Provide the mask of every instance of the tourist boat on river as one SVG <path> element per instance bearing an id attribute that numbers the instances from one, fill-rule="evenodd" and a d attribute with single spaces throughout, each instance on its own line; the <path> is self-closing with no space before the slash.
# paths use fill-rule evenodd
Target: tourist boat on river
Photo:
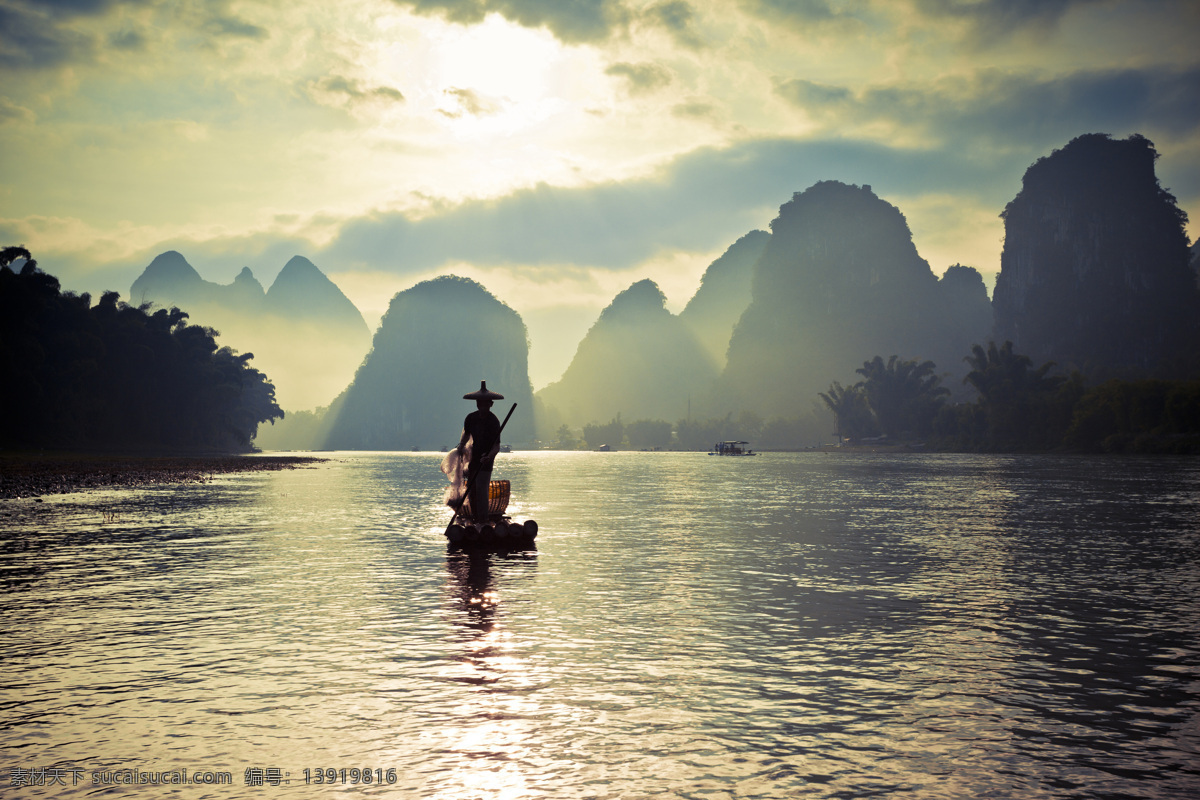
<path id="1" fill-rule="evenodd" d="M 708 455 L 731 456 L 751 456 L 758 455 L 752 450 L 744 449 L 749 442 L 743 441 L 725 441 L 715 443 Z"/>
<path id="2" fill-rule="evenodd" d="M 506 514 L 511 492 L 510 482 L 506 479 L 489 482 L 488 492 L 489 502 L 488 521 L 482 524 L 474 522 L 468 498 L 445 531 L 449 546 L 459 548 L 530 549 L 538 532 L 538 525 L 532 518 L 519 523 Z"/>

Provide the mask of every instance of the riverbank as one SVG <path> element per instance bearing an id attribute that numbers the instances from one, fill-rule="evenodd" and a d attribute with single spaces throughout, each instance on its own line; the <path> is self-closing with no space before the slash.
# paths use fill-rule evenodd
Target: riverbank
<path id="1" fill-rule="evenodd" d="M 307 466 L 326 460 L 318 457 L 302 456 L 217 455 L 211 456 L 133 456 L 98 454 L 19 453 L 0 455 L 0 499 L 29 498 L 101 488 L 134 488 L 154 484 L 203 482 L 218 474 L 238 472 L 289 469 Z"/>

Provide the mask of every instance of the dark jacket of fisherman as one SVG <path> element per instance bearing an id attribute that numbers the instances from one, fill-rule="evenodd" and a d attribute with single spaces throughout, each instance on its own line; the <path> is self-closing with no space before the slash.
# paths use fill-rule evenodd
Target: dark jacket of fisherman
<path id="1" fill-rule="evenodd" d="M 480 402 L 480 407 L 465 418 L 463 426 L 464 434 L 463 445 L 468 435 L 473 439 L 472 453 L 468 466 L 469 471 L 473 472 L 480 467 L 490 470 L 493 466 L 494 456 L 493 450 L 500 441 L 500 423 L 497 417 L 491 412 L 489 407 L 485 407 Z M 491 405 L 491 401 L 487 401 L 487 406 Z"/>

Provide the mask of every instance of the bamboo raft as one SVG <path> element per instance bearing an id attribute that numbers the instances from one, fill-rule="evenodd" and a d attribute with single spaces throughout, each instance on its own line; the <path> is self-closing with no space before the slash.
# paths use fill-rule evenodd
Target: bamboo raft
<path id="1" fill-rule="evenodd" d="M 506 514 L 511 494 L 510 482 L 506 480 L 497 480 L 489 482 L 488 493 L 488 521 L 484 523 L 474 523 L 468 497 L 445 532 L 450 547 L 461 547 L 516 549 L 526 548 L 532 545 L 538 531 L 538 524 L 532 519 L 521 522 L 514 521 Z"/>

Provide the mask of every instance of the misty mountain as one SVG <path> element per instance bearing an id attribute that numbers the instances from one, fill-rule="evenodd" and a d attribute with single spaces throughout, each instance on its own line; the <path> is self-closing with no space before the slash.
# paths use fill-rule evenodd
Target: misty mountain
<path id="1" fill-rule="evenodd" d="M 955 266 L 939 281 L 915 247 L 905 219 L 898 209 L 875 195 L 869 187 L 826 181 L 817 183 L 782 206 L 771 226 L 772 235 L 754 268 L 751 302 L 735 329 L 728 349 L 728 361 L 714 397 L 715 412 L 750 410 L 765 416 L 793 418 L 807 410 L 834 379 L 851 384 L 857 377 L 853 371 L 875 355 L 935 361 L 939 373 L 949 373 L 952 388 L 965 371 L 961 361 L 973 343 L 983 340 L 991 328 L 990 308 L 981 275 L 973 268 Z"/>
<path id="2" fill-rule="evenodd" d="M 187 312 L 192 323 L 211 327 L 220 331 L 222 343 L 243 352 L 254 352 L 256 367 L 267 373 L 275 384 L 280 405 L 291 410 L 327 405 L 348 383 L 368 347 L 371 333 L 357 308 L 323 272 L 307 259 L 296 255 L 284 267 L 267 292 L 248 267 L 244 267 L 231 284 L 224 285 L 204 280 L 180 252 L 171 251 L 158 255 L 131 286 L 130 298 L 136 304 L 151 302 L 160 307 L 176 306 Z"/>
<path id="3" fill-rule="evenodd" d="M 751 300 L 751 288 L 754 267 L 770 239 L 770 233 L 756 229 L 740 238 L 706 269 L 699 288 L 679 316 L 719 365 L 723 367 L 732 331 Z"/>
<path id="4" fill-rule="evenodd" d="M 548 411 L 573 424 L 608 421 L 620 414 L 626 422 L 642 419 L 679 420 L 687 415 L 689 397 L 707 393 L 718 373 L 717 362 L 693 334 L 688 325 L 665 308 L 665 296 L 653 280 L 639 281 L 618 295 L 602 313 L 581 342 L 574 358 L 560 380 L 537 393 Z"/>
<path id="5" fill-rule="evenodd" d="M 1035 364 L 1053 360 L 1062 368 L 1079 369 L 1091 378 L 1161 374 L 1187 356 L 1195 341 L 1200 302 L 1184 227 L 1187 217 L 1177 206 L 1174 197 L 1160 187 L 1153 168 L 1157 154 L 1152 143 L 1138 134 L 1119 141 L 1104 134 L 1087 134 L 1031 165 L 1024 175 L 1022 189 L 1004 210 L 1005 240 L 994 296 L 996 338 L 1013 340 L 1016 350 L 1029 356 Z"/>
<path id="6" fill-rule="evenodd" d="M 357 333 L 369 333 L 366 324 L 357 308 L 325 274 L 306 258 L 298 255 L 289 260 L 266 293 L 263 305 L 265 311 L 284 317 L 333 326 Z M 249 268 L 243 268 L 243 275 L 249 275 Z"/>
<path id="7" fill-rule="evenodd" d="M 529 442 L 533 437 L 532 389 L 528 373 L 528 344 L 526 327 L 518 314 L 476 282 L 456 276 L 443 276 L 417 285 L 394 296 L 375 336 L 370 352 L 356 372 L 352 383 L 333 403 L 327 415 L 325 447 L 335 449 L 434 449 L 457 444 L 465 416 L 476 407 L 461 396 L 479 388 L 480 380 L 486 380 L 489 388 L 506 396 L 492 410 L 502 419 L 513 402 L 520 404 L 503 435 L 505 442 Z"/>
<path id="8" fill-rule="evenodd" d="M 219 287 L 226 290 L 222 300 L 236 308 L 253 311 L 263 304 L 266 296 L 262 285 L 253 274 L 249 267 L 243 267 L 229 287 Z"/>
<path id="9" fill-rule="evenodd" d="M 370 334 L 366 324 L 357 308 L 326 275 L 309 260 L 298 255 L 289 260 L 266 293 L 248 266 L 244 268 L 230 285 L 224 285 L 204 280 L 178 251 L 168 251 L 156 257 L 131 286 L 131 303 L 151 302 L 161 306 L 171 303 L 194 313 L 227 311 L 234 309 L 274 315 L 292 320 L 332 325 L 363 334 Z"/>
<path id="10" fill-rule="evenodd" d="M 173 304 L 183 308 L 213 305 L 256 303 L 261 304 L 265 296 L 263 288 L 247 267 L 232 284 L 227 286 L 207 281 L 190 265 L 182 254 L 176 251 L 167 251 L 155 257 L 131 286 L 130 301 L 135 304 L 151 302 L 159 306 Z"/>
<path id="11" fill-rule="evenodd" d="M 979 271 L 972 267 L 956 264 L 949 267 L 938 281 L 937 305 L 944 316 L 943 323 L 951 342 L 983 343 L 990 336 L 993 319 L 992 303 L 988 296 L 987 288 Z M 950 361 L 938 362 L 939 370 L 959 375 L 965 374 L 962 362 L 952 363 L 953 356 Z M 944 348 L 940 357 L 947 358 Z M 951 392 L 958 388 L 950 385 Z"/>

